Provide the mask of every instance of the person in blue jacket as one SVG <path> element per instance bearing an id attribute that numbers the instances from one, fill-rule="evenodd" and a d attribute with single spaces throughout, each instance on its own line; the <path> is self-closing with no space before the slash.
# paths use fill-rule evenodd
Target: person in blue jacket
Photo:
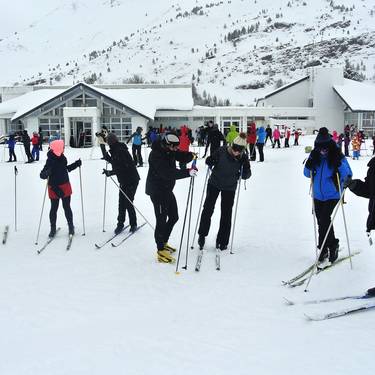
<path id="1" fill-rule="evenodd" d="M 133 142 L 132 143 L 132 154 L 134 162 L 137 167 L 142 167 L 143 165 L 143 161 L 141 151 L 142 144 L 144 139 L 148 138 L 146 137 L 142 138 L 142 127 L 137 127 L 136 131 L 131 135 L 127 142 L 128 144 L 132 138 Z"/>
<path id="2" fill-rule="evenodd" d="M 314 144 L 314 148 L 311 152 L 305 164 L 304 171 L 305 176 L 312 179 L 313 193 L 315 212 L 318 224 L 318 248 L 321 250 L 319 260 L 321 263 L 328 258 L 331 263 L 337 260 L 339 247 L 339 240 L 335 237 L 333 225 L 332 225 L 323 249 L 321 248 L 328 229 L 331 223 L 331 214 L 338 203 L 340 199 L 340 190 L 342 193 L 346 181 L 352 177 L 352 171 L 345 157 L 332 139 L 326 127 L 320 128 Z"/>
<path id="3" fill-rule="evenodd" d="M 265 142 L 265 141 L 267 134 L 265 128 L 262 126 L 258 128 L 256 132 L 257 134 L 257 141 L 256 146 L 257 146 L 260 158 L 259 162 L 264 162 L 264 156 L 263 149 Z"/>
<path id="4" fill-rule="evenodd" d="M 12 162 L 12 161 L 16 162 L 17 160 L 15 152 L 15 148 L 16 142 L 15 136 L 14 134 L 10 134 L 8 140 L 5 142 L 8 144 L 9 154 L 9 158 L 8 162 Z"/>

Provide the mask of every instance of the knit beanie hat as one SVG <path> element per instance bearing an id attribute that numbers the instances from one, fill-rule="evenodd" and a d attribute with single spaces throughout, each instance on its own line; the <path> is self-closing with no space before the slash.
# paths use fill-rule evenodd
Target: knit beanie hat
<path id="1" fill-rule="evenodd" d="M 49 146 L 53 153 L 58 157 L 59 157 L 63 154 L 64 148 L 64 141 L 62 140 L 54 140 L 56 141 L 52 141 Z"/>
<path id="2" fill-rule="evenodd" d="M 118 140 L 117 136 L 113 133 L 109 133 L 107 136 L 107 143 L 110 147 L 111 146 L 116 143 L 118 142 Z"/>
<path id="3" fill-rule="evenodd" d="M 321 147 L 328 146 L 332 138 L 331 137 L 327 128 L 325 127 L 321 127 L 323 128 L 320 128 L 317 136 L 315 142 L 315 147 Z"/>
<path id="4" fill-rule="evenodd" d="M 236 146 L 245 148 L 247 145 L 247 143 L 246 134 L 242 132 L 234 139 L 233 143 L 233 147 L 235 144 Z"/>

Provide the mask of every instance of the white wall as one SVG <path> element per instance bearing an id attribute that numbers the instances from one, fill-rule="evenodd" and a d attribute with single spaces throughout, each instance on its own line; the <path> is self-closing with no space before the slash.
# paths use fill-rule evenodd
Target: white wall
<path id="1" fill-rule="evenodd" d="M 309 80 L 307 79 L 273 95 L 269 97 L 264 100 L 264 106 L 289 107 L 308 107 L 309 91 L 310 87 Z M 261 103 L 258 104 L 261 105 Z"/>
<path id="2" fill-rule="evenodd" d="M 342 132 L 344 128 L 344 105 L 343 103 L 333 89 L 333 85 L 340 85 L 344 84 L 343 70 L 339 68 L 315 68 L 312 75 L 313 79 L 312 84 L 312 90 L 314 107 L 317 111 L 316 116 L 316 128 L 319 128 L 323 126 L 327 127 L 330 131 L 337 130 L 338 132 Z"/>
<path id="3" fill-rule="evenodd" d="M 39 126 L 39 124 L 38 117 L 30 117 L 25 120 L 25 128 L 28 132 L 29 136 L 31 136 L 34 131 L 38 132 Z"/>
<path id="4" fill-rule="evenodd" d="M 135 116 L 131 118 L 132 126 L 132 133 L 135 132 L 135 131 L 137 127 L 141 127 L 143 128 L 143 132 L 144 134 L 147 130 L 147 127 L 148 119 L 145 118 L 141 116 Z"/>
<path id="5" fill-rule="evenodd" d="M 5 123 L 5 119 L 0 119 L 0 135 L 2 135 L 6 134 Z"/>

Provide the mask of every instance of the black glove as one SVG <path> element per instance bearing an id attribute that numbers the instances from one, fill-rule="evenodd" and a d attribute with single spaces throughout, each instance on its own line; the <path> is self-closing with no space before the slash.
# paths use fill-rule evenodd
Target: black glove
<path id="1" fill-rule="evenodd" d="M 352 180 L 351 176 L 344 181 L 343 186 L 344 189 L 347 188 L 352 191 L 355 190 L 356 187 L 359 180 L 357 179 Z"/>
<path id="2" fill-rule="evenodd" d="M 76 160 L 74 164 L 75 164 L 76 167 L 81 167 L 82 163 L 81 159 L 77 159 L 79 160 Z"/>
<path id="3" fill-rule="evenodd" d="M 305 166 L 306 168 L 311 170 L 314 169 L 315 166 L 319 164 L 320 158 L 320 154 L 316 149 L 312 150 L 308 159 L 305 164 Z"/>
<path id="4" fill-rule="evenodd" d="M 113 171 L 104 169 L 103 170 L 102 174 L 106 175 L 108 177 L 112 176 L 114 173 Z"/>
<path id="5" fill-rule="evenodd" d="M 65 195 L 62 189 L 58 186 L 55 186 L 51 187 L 53 191 L 57 196 L 59 198 L 64 198 L 64 194 Z"/>
<path id="6" fill-rule="evenodd" d="M 50 168 L 46 168 L 48 169 L 43 169 L 40 173 L 40 178 L 42 179 L 46 179 L 50 176 L 52 171 L 51 170 Z"/>
<path id="7" fill-rule="evenodd" d="M 251 169 L 250 169 L 246 172 L 248 173 L 242 172 L 242 176 L 241 176 L 243 180 L 249 179 L 250 178 L 252 174 Z"/>

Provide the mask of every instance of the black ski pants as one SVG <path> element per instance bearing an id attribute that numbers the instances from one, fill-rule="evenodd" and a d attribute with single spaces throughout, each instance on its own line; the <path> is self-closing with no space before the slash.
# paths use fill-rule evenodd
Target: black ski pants
<path id="1" fill-rule="evenodd" d="M 17 160 L 14 148 L 9 148 L 9 161 L 17 161 Z"/>
<path id="2" fill-rule="evenodd" d="M 168 242 L 169 238 L 174 226 L 178 220 L 178 209 L 176 199 L 172 191 L 167 191 L 165 192 L 151 195 L 150 197 L 153 204 L 156 218 L 156 223 L 154 236 L 158 251 L 164 249 L 164 244 Z"/>
<path id="3" fill-rule="evenodd" d="M 132 153 L 133 159 L 135 164 L 139 166 L 143 166 L 143 162 L 141 150 L 141 145 L 134 145 L 133 143 L 132 148 Z"/>
<path id="4" fill-rule="evenodd" d="M 320 250 L 322 245 L 328 229 L 330 225 L 331 221 L 331 215 L 339 200 L 333 199 L 334 200 L 321 201 L 314 198 L 315 212 L 318 224 L 318 236 L 319 234 L 318 242 L 318 246 Z M 327 253 L 328 249 L 335 246 L 337 242 L 335 237 L 333 225 L 332 225 L 325 244 L 322 254 Z"/>
<path id="5" fill-rule="evenodd" d="M 28 160 L 28 162 L 30 162 L 34 161 L 34 160 L 31 154 L 30 149 L 30 144 L 28 143 L 29 144 L 24 144 L 25 153 Z"/>
<path id="6" fill-rule="evenodd" d="M 61 198 L 64 211 L 67 222 L 69 226 L 74 224 L 73 223 L 73 216 L 72 211 L 70 205 L 71 200 L 71 196 L 67 196 L 69 197 Z M 57 213 L 57 212 L 59 205 L 60 199 L 51 199 L 51 207 L 49 215 L 51 227 L 56 227 Z"/>
<path id="7" fill-rule="evenodd" d="M 261 162 L 265 161 L 264 160 L 264 154 L 263 150 L 264 146 L 264 143 L 257 143 L 258 150 L 260 159 L 258 160 Z"/>
<path id="8" fill-rule="evenodd" d="M 273 143 L 272 148 L 275 148 L 276 143 L 279 149 L 280 147 L 280 139 L 275 139 Z"/>
<path id="9" fill-rule="evenodd" d="M 228 191 L 220 190 L 214 186 L 208 183 L 207 188 L 207 192 L 204 204 L 199 227 L 198 234 L 205 237 L 208 235 L 210 228 L 211 223 L 211 219 L 219 193 L 221 193 L 221 212 L 220 225 L 219 230 L 217 234 L 216 243 L 222 245 L 228 245 L 230 235 L 233 203 L 234 203 L 235 191 Z"/>
<path id="10" fill-rule="evenodd" d="M 256 149 L 255 144 L 250 143 L 249 146 L 249 151 L 250 159 L 251 161 L 255 161 L 256 159 Z"/>
<path id="11" fill-rule="evenodd" d="M 128 212 L 129 218 L 129 222 L 130 226 L 137 225 L 137 219 L 135 209 L 132 203 L 134 201 L 134 197 L 137 189 L 138 183 L 131 185 L 120 185 L 119 195 L 118 212 L 118 217 L 117 219 L 119 224 L 124 224 L 126 217 L 126 211 Z M 123 193 L 124 192 L 129 199 L 127 199 Z"/>
<path id="12" fill-rule="evenodd" d="M 272 137 L 273 136 L 267 135 L 265 141 L 265 146 L 266 144 L 268 139 L 270 139 L 271 143 L 272 144 L 273 144 Z"/>

